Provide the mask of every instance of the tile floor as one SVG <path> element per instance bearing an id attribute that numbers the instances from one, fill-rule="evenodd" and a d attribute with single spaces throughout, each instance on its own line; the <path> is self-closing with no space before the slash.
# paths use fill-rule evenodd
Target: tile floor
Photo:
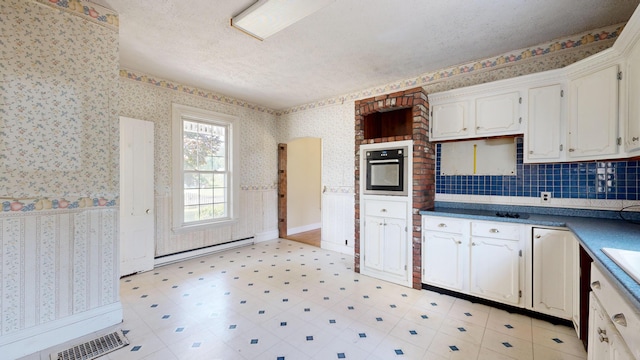
<path id="1" fill-rule="evenodd" d="M 352 257 L 287 240 L 274 240 L 161 267 L 153 271 L 121 279 L 121 293 L 125 321 L 117 327 L 124 330 L 131 344 L 107 355 L 103 359 L 264 359 L 281 360 L 304 359 L 492 359 L 586 359 L 586 353 L 572 329 L 428 291 L 418 291 L 354 273 Z M 41 356 L 33 355 L 29 359 L 48 358 L 48 352 L 42 352 Z"/>

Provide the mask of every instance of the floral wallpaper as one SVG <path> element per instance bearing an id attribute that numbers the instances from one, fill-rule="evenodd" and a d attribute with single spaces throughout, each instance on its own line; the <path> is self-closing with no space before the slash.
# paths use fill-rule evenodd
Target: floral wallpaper
<path id="1" fill-rule="evenodd" d="M 212 93 L 179 85 L 163 86 L 157 84 L 169 84 L 163 80 L 158 80 L 145 75 L 132 77 L 132 71 L 121 70 L 120 75 L 120 115 L 154 122 L 155 130 L 155 189 L 156 195 L 170 196 L 171 189 L 171 104 L 176 103 L 236 116 L 240 119 L 240 172 L 241 186 L 246 189 L 274 188 L 277 180 L 275 169 L 277 165 L 276 118 L 273 112 L 251 106 L 243 106 L 247 104 L 226 98 L 218 98 Z"/>
<path id="2" fill-rule="evenodd" d="M 117 143 L 118 139 L 117 116 L 118 35 L 113 26 L 96 26 L 102 21 L 91 16 L 71 16 L 67 11 L 52 11 L 52 6 L 39 5 L 45 2 L 2 0 L 0 4 L 0 34 L 13 34 L 0 40 L 0 69 L 3 75 L 0 79 L 0 181 L 0 212 L 80 208 L 98 206 L 113 206 L 117 204 L 118 184 Z M 55 7 L 75 8 L 77 1 L 57 1 Z"/>
<path id="3" fill-rule="evenodd" d="M 343 104 L 328 106 L 316 109 L 309 109 L 303 112 L 298 112 L 280 115 L 278 122 L 278 142 L 285 143 L 297 138 L 308 137 L 322 138 L 322 182 L 325 192 L 353 192 L 354 182 L 354 162 L 353 158 L 355 143 L 355 131 L 354 124 L 355 112 L 354 101 L 348 101 Z"/>

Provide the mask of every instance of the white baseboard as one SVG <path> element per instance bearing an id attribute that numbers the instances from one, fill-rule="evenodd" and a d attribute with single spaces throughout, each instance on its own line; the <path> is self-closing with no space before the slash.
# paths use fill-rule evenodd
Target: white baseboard
<path id="1" fill-rule="evenodd" d="M 327 241 L 321 241 L 321 248 L 324 249 L 334 251 L 351 256 L 354 256 L 354 250 L 353 246 L 347 246 L 334 243 Z"/>
<path id="2" fill-rule="evenodd" d="M 155 259 L 154 264 L 156 266 L 160 266 L 180 261 L 197 257 L 238 247 L 243 246 L 250 245 L 254 243 L 254 239 L 247 239 L 213 246 L 201 249 L 194 250 L 181 253 L 173 255 L 165 256 Z"/>
<path id="3" fill-rule="evenodd" d="M 11 359 L 19 358 L 83 336 L 109 327 L 123 322 L 123 312 L 121 302 L 111 304 L 73 315 L 6 335 L 0 336 L 0 351 L 2 358 Z"/>
<path id="4" fill-rule="evenodd" d="M 255 242 L 257 243 L 276 239 L 279 237 L 278 230 L 273 230 L 269 231 L 266 231 L 261 233 L 257 233 L 255 236 Z"/>
<path id="5" fill-rule="evenodd" d="M 287 229 L 287 235 L 290 235 L 313 230 L 320 229 L 322 225 L 321 223 L 316 223 L 312 224 L 304 225 L 303 226 Z"/>

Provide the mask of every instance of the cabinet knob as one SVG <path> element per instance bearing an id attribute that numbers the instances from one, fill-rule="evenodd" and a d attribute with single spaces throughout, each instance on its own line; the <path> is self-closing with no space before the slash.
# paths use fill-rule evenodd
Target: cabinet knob
<path id="1" fill-rule="evenodd" d="M 478 245 L 474 242 L 473 241 L 471 245 L 473 246 L 477 246 Z"/>
<path id="2" fill-rule="evenodd" d="M 602 334 L 606 335 L 606 330 L 604 330 L 599 327 L 597 329 L 597 333 L 600 334 Z"/>
<path id="3" fill-rule="evenodd" d="M 145 213 L 148 214 L 150 213 L 150 209 L 146 209 Z"/>
<path id="4" fill-rule="evenodd" d="M 462 244 L 462 241 L 458 241 L 460 240 L 456 241 L 457 244 Z"/>
<path id="5" fill-rule="evenodd" d="M 623 313 L 619 313 L 612 316 L 612 321 L 617 324 L 622 326 L 626 327 L 627 325 L 626 319 Z"/>
<path id="6" fill-rule="evenodd" d="M 576 151 L 574 150 L 576 149 L 571 148 L 567 151 L 572 152 Z"/>
<path id="7" fill-rule="evenodd" d="M 387 209 L 386 209 L 382 208 L 384 209 L 379 210 L 384 213 L 385 212 L 387 212 Z"/>
<path id="8" fill-rule="evenodd" d="M 529 154 L 533 154 L 534 152 L 535 151 L 531 150 L 530 149 Z"/>
<path id="9" fill-rule="evenodd" d="M 488 231 L 491 233 L 497 233 L 499 232 L 498 229 L 494 228 L 493 228 Z"/>
<path id="10" fill-rule="evenodd" d="M 601 287 L 601 285 L 599 281 L 595 281 L 591 283 L 591 287 L 594 289 L 600 289 Z"/>
<path id="11" fill-rule="evenodd" d="M 476 129 L 477 130 L 481 129 L 481 127 L 479 126 L 477 126 Z"/>
<path id="12" fill-rule="evenodd" d="M 542 235 L 538 234 L 534 237 L 537 239 L 541 238 L 541 236 Z"/>
<path id="13" fill-rule="evenodd" d="M 464 131 L 467 131 L 467 128 L 466 127 L 461 129 Z"/>
<path id="14" fill-rule="evenodd" d="M 448 226 L 444 223 L 440 223 L 439 225 L 438 223 L 438 227 L 442 228 Z"/>

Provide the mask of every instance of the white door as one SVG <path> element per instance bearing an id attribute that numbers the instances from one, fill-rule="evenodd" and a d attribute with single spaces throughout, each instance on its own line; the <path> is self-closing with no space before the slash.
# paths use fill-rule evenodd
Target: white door
<path id="1" fill-rule="evenodd" d="M 533 228 L 533 306 L 536 311 L 566 319 L 572 319 L 573 313 L 573 301 L 575 277 L 574 262 L 575 240 L 569 231 L 561 230 Z"/>
<path id="2" fill-rule="evenodd" d="M 384 222 L 383 255 L 383 271 L 403 278 L 407 278 L 407 260 L 406 221 L 405 219 L 386 218 Z"/>
<path id="3" fill-rule="evenodd" d="M 591 159 L 605 158 L 618 152 L 618 67 L 615 65 L 577 79 L 571 82 L 569 95 L 570 99 L 569 133 L 568 144 L 568 157 L 577 158 L 583 157 Z"/>
<path id="4" fill-rule="evenodd" d="M 451 289 L 462 290 L 463 284 L 463 268 L 462 263 L 466 260 L 463 253 L 462 236 L 458 234 L 452 234 L 440 232 L 423 231 L 424 243 L 422 252 L 424 277 L 422 281 L 431 285 L 442 286 Z"/>
<path id="5" fill-rule="evenodd" d="M 519 304 L 519 241 L 488 238 L 472 237 L 470 272 L 470 290 L 471 294 L 509 304 L 515 305 Z"/>
<path id="6" fill-rule="evenodd" d="M 152 122 L 120 117 L 120 253 L 121 257 L 120 268 L 120 275 L 122 276 L 153 269 L 154 261 L 154 127 Z"/>
<path id="7" fill-rule="evenodd" d="M 442 139 L 457 138 L 466 136 L 469 134 L 470 118 L 469 101 L 460 101 L 460 102 L 438 105 L 434 105 L 432 111 L 432 128 L 431 139 Z"/>
<path id="8" fill-rule="evenodd" d="M 364 267 L 382 271 L 383 269 L 383 248 L 385 219 L 380 217 L 367 216 L 365 217 L 364 232 Z"/>
<path id="9" fill-rule="evenodd" d="M 561 135 L 562 133 L 562 85 L 558 84 L 553 85 L 529 89 L 528 130 L 525 134 L 525 145 L 524 162 L 534 162 L 544 160 L 559 160 L 563 153 L 561 149 L 562 141 Z"/>
<path id="10" fill-rule="evenodd" d="M 514 133 L 519 131 L 521 122 L 520 109 L 520 95 L 518 91 L 509 93 L 485 97 L 476 99 L 476 135 L 492 135 L 506 133 Z"/>

